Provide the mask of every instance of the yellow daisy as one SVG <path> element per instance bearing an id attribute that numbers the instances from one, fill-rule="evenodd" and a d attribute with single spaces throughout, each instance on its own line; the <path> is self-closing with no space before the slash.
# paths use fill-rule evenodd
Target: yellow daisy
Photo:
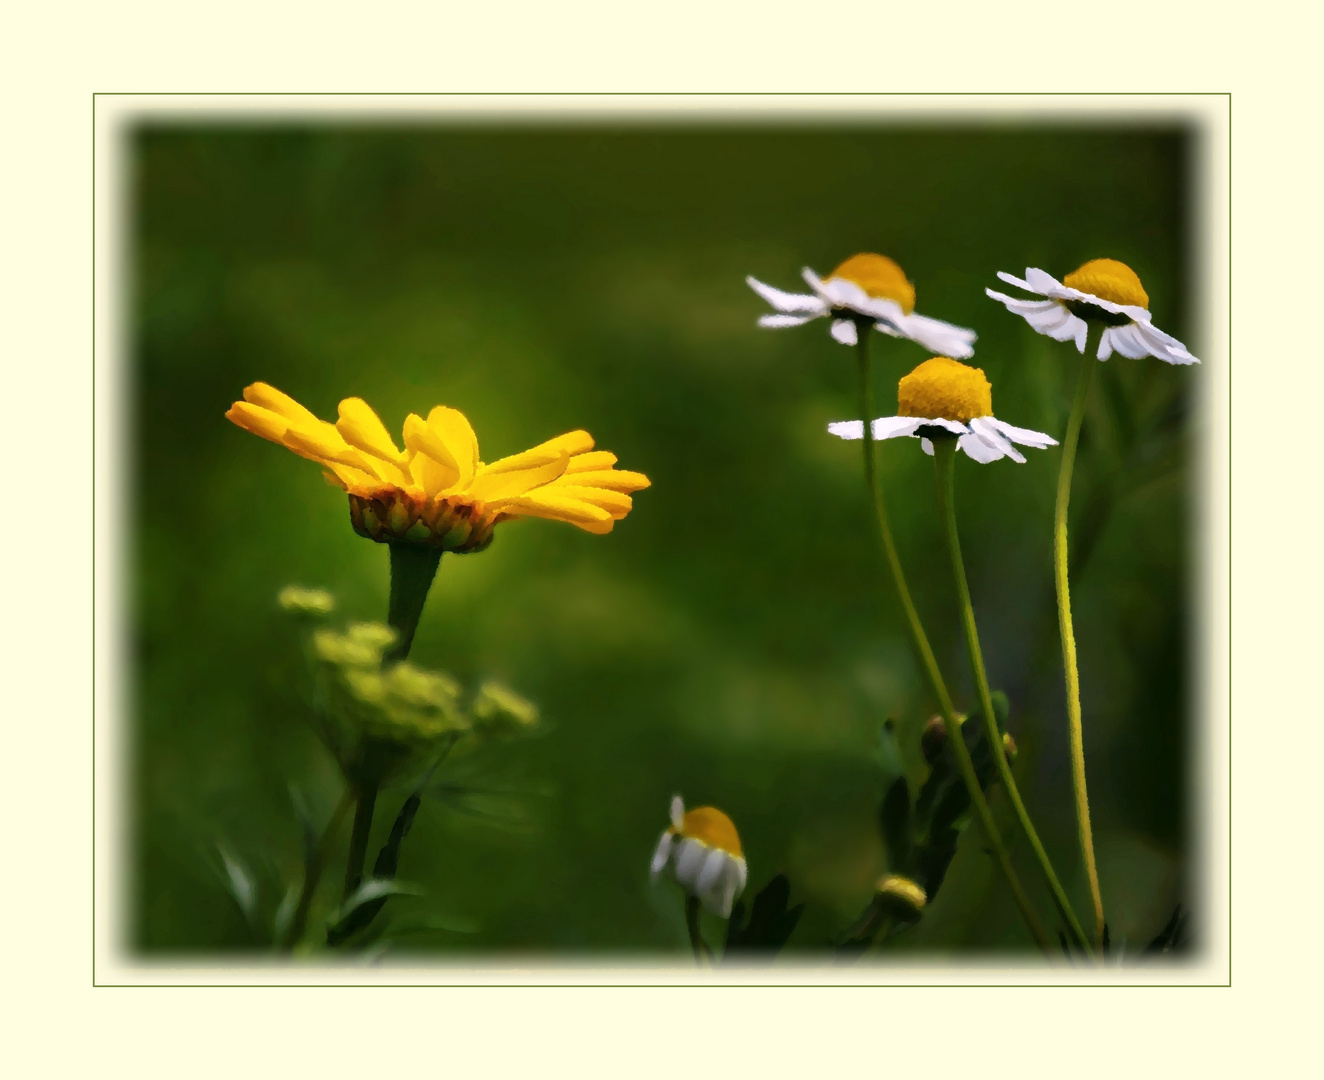
<path id="1" fill-rule="evenodd" d="M 539 517 L 567 522 L 590 532 L 604 535 L 633 508 L 629 493 L 651 486 L 644 474 L 615 469 L 616 455 L 594 449 L 594 440 L 586 431 L 571 431 L 518 454 L 486 464 L 480 460 L 477 439 L 466 417 L 457 410 L 437 405 L 425 419 L 410 413 L 403 427 L 404 450 L 399 449 L 374 411 L 359 397 L 341 400 L 337 423 L 324 422 L 287 395 L 264 383 L 253 383 L 225 415 L 237 425 L 324 466 L 327 478 L 348 493 L 351 521 L 357 533 L 379 542 L 408 542 L 461 553 L 479 550 L 490 543 L 496 523 L 519 517 Z"/>

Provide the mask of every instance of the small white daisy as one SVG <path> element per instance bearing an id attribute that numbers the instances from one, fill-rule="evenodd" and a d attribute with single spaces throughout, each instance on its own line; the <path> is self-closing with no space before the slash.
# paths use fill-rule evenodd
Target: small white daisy
<path id="1" fill-rule="evenodd" d="M 933 455 L 932 437 L 944 432 L 957 436 L 957 447 L 977 462 L 986 463 L 1007 457 L 1021 464 L 1026 461 L 1012 443 L 1043 449 L 1058 443 L 1047 434 L 1006 424 L 992 415 L 991 386 L 981 369 L 970 367 L 947 357 L 935 357 L 924 362 L 898 382 L 899 416 L 874 419 L 872 423 L 873 438 L 880 440 L 904 436 L 919 437 L 926 453 Z M 829 423 L 828 432 L 848 440 L 862 439 L 864 432 L 862 420 Z"/>
<path id="2" fill-rule="evenodd" d="M 702 807 L 686 812 L 681 797 L 676 795 L 671 802 L 671 826 L 662 834 L 651 863 L 651 874 L 653 881 L 670 864 L 673 876 L 689 894 L 699 898 L 708 911 L 729 919 L 734 900 L 745 890 L 747 870 L 738 835 L 730 817 L 714 807 Z"/>
<path id="3" fill-rule="evenodd" d="M 1027 268 L 1024 281 L 999 270 L 999 279 L 1050 299 L 1042 300 L 1017 299 L 987 288 L 986 295 L 1003 303 L 1009 311 L 1022 316 L 1037 331 L 1060 341 L 1074 340 L 1079 352 L 1084 353 L 1089 322 L 1104 323 L 1096 358 L 1106 361 L 1114 351 L 1135 360 L 1150 355 L 1169 363 L 1182 365 L 1200 362 L 1182 343 L 1152 325 L 1148 297 L 1137 275 L 1126 264 L 1110 259 L 1092 259 L 1059 282 L 1041 269 Z"/>
<path id="4" fill-rule="evenodd" d="M 877 329 L 894 337 L 912 340 L 932 351 L 959 357 L 973 356 L 974 331 L 914 313 L 915 288 L 898 265 L 886 256 L 866 253 L 850 256 L 823 281 L 807 267 L 801 272 L 813 294 L 787 293 L 747 276 L 748 285 L 779 312 L 759 318 L 759 326 L 777 328 L 801 325 L 816 318 L 831 316 L 831 335 L 842 344 L 857 345 L 857 319 L 872 320 Z"/>

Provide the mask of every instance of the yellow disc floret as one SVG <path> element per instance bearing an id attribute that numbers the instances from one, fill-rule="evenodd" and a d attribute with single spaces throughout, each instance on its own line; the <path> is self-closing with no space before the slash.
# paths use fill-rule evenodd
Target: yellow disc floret
<path id="1" fill-rule="evenodd" d="M 1148 310 L 1149 298 L 1135 272 L 1127 265 L 1117 260 L 1102 258 L 1088 261 L 1076 270 L 1064 277 L 1063 282 L 1066 286 L 1116 304 L 1141 307 Z"/>
<path id="2" fill-rule="evenodd" d="M 733 822 L 725 813 L 714 807 L 704 806 L 685 812 L 679 831 L 673 828 L 667 831 L 676 832 L 682 837 L 696 840 L 709 847 L 720 849 L 739 858 L 742 854 L 741 843 Z"/>
<path id="3" fill-rule="evenodd" d="M 872 298 L 889 299 L 899 304 L 906 315 L 913 312 L 915 301 L 915 288 L 897 264 L 887 257 L 870 253 L 861 253 L 848 258 L 829 274 L 828 280 L 837 279 L 849 281 L 859 286 Z"/>
<path id="4" fill-rule="evenodd" d="M 945 357 L 934 357 L 924 362 L 899 381 L 898 388 L 899 415 L 909 417 L 938 418 L 965 423 L 975 418 L 992 415 L 991 386 L 982 369 L 974 368 Z"/>

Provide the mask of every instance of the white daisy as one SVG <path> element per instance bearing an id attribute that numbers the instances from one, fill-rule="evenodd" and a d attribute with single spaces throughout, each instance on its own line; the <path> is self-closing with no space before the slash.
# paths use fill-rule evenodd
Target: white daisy
<path id="1" fill-rule="evenodd" d="M 920 437 L 924 452 L 933 455 L 932 438 L 947 433 L 957 437 L 957 447 L 977 462 L 985 463 L 1008 457 L 1021 464 L 1026 461 L 1012 443 L 1043 449 L 1058 443 L 1047 434 L 1006 424 L 991 414 L 991 386 L 981 369 L 970 367 L 947 357 L 934 357 L 919 366 L 898 382 L 899 415 L 872 420 L 872 435 L 879 440 L 905 436 Z M 862 420 L 829 423 L 828 432 L 848 440 L 862 439 L 864 432 Z"/>
<path id="2" fill-rule="evenodd" d="M 857 345 L 857 320 L 872 320 L 877 329 L 894 337 L 912 340 L 932 351 L 958 357 L 971 357 L 976 332 L 914 313 L 915 290 L 898 265 L 888 257 L 866 253 L 850 256 L 823 281 L 807 267 L 801 272 L 813 294 L 787 293 L 747 276 L 748 285 L 779 312 L 759 318 L 759 326 L 778 328 L 800 325 L 817 318 L 831 317 L 831 335 L 842 344 Z"/>
<path id="3" fill-rule="evenodd" d="M 999 270 L 999 279 L 1050 299 L 1042 300 L 1017 299 L 986 288 L 986 295 L 1003 303 L 1009 311 L 1022 316 L 1037 331 L 1060 341 L 1074 340 L 1079 352 L 1084 353 L 1089 322 L 1104 323 L 1096 358 L 1106 361 L 1114 351 L 1135 360 L 1150 355 L 1174 365 L 1200 362 L 1180 342 L 1152 325 L 1148 297 L 1137 275 L 1127 265 L 1112 259 L 1091 260 L 1059 282 L 1041 269 L 1027 268 L 1024 281 Z"/>
<path id="4" fill-rule="evenodd" d="M 651 863 L 651 875 L 654 881 L 669 864 L 675 878 L 689 894 L 699 898 L 707 910 L 724 918 L 729 918 L 734 901 L 745 889 L 747 870 L 738 835 L 730 817 L 714 807 L 702 807 L 686 812 L 681 797 L 676 795 L 671 802 L 671 826 L 662 834 Z"/>

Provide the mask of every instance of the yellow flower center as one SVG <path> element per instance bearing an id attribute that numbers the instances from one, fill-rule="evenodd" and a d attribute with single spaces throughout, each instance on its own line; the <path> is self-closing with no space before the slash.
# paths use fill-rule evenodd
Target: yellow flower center
<path id="1" fill-rule="evenodd" d="M 902 270 L 894 261 L 884 256 L 868 253 L 861 253 L 848 258 L 829 274 L 828 280 L 836 279 L 849 281 L 859 286 L 872 298 L 889 299 L 899 304 L 906 315 L 914 310 L 915 298 L 914 287 Z"/>
<path id="2" fill-rule="evenodd" d="M 1064 277 L 1063 282 L 1066 286 L 1117 304 L 1142 307 L 1148 310 L 1149 298 L 1135 272 L 1127 265 L 1117 260 L 1102 258 L 1088 261 L 1076 270 Z"/>
<path id="3" fill-rule="evenodd" d="M 684 815 L 681 826 L 678 831 L 680 836 L 697 840 L 708 846 L 720 849 L 734 856 L 740 857 L 742 853 L 741 843 L 733 823 L 726 814 L 714 807 L 705 806 L 688 811 Z"/>
<path id="4" fill-rule="evenodd" d="M 899 381 L 898 388 L 899 415 L 908 417 L 939 418 L 965 423 L 975 418 L 992 415 L 991 398 L 991 385 L 981 369 L 971 367 L 946 357 L 934 357 L 924 362 Z"/>

